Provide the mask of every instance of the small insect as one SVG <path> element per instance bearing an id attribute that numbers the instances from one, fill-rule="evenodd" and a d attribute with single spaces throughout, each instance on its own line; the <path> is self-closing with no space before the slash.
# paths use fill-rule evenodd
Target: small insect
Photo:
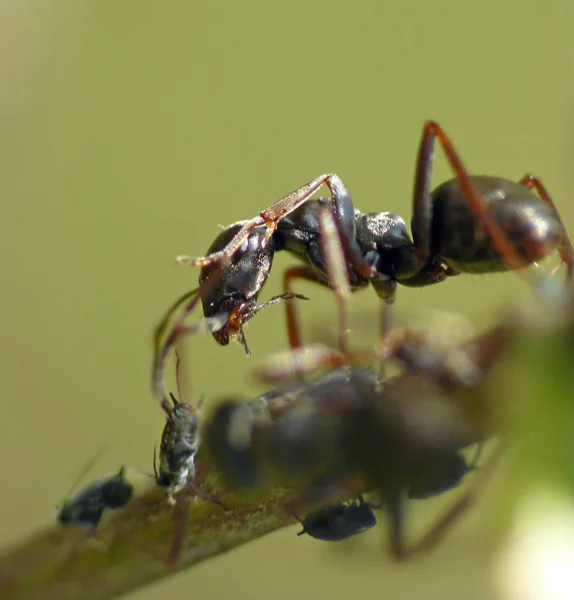
<path id="1" fill-rule="evenodd" d="M 175 504 L 174 496 L 184 488 L 189 478 L 193 479 L 195 475 L 194 459 L 199 446 L 199 423 L 197 411 L 193 406 L 178 401 L 173 394 L 169 394 L 174 406 L 167 413 L 167 420 L 162 435 L 160 447 L 159 470 L 157 467 L 155 450 L 154 454 L 154 471 L 157 485 L 166 488 L 166 500 L 171 504 Z"/>
<path id="2" fill-rule="evenodd" d="M 220 281 L 202 299 L 205 317 L 220 319 L 223 326 L 212 335 L 221 346 L 229 343 L 229 334 L 235 332 L 244 312 L 254 305 L 271 271 L 274 252 L 285 250 L 303 261 L 304 265 L 287 270 L 283 276 L 285 294 L 292 293 L 293 280 L 302 279 L 333 287 L 327 272 L 326 256 L 322 250 L 319 216 L 322 207 L 330 211 L 341 240 L 346 277 L 353 292 L 371 284 L 383 302 L 380 337 L 383 342 L 391 332 L 390 306 L 395 300 L 397 285 L 420 287 L 436 284 L 461 273 L 489 273 L 520 269 L 550 255 L 556 248 L 571 274 L 574 269 L 574 250 L 548 191 L 537 176 L 527 174 L 517 182 L 498 177 L 469 175 L 446 133 L 436 122 L 428 121 L 424 125 L 418 152 L 413 195 L 412 240 L 402 217 L 387 212 L 363 213 L 355 208 L 348 190 L 337 174 L 324 174 L 290 193 L 252 219 L 230 225 L 217 237 L 203 257 L 178 256 L 177 262 L 201 267 L 200 284 L 204 286 L 221 260 L 228 261 Z M 431 192 L 430 184 L 435 142 L 437 138 L 456 177 L 444 183 Z M 286 307 L 290 347 L 297 348 L 302 344 L 294 304 L 287 302 Z M 325 184 L 329 187 L 331 198 L 310 201 L 310 197 Z"/>
<path id="3" fill-rule="evenodd" d="M 298 519 L 304 528 L 296 534 L 300 536 L 306 534 L 315 539 L 326 541 L 341 541 L 362 533 L 376 525 L 376 518 L 372 510 L 381 508 L 381 506 L 364 501 L 363 495 L 359 495 L 358 500 L 331 506 L 325 507 L 310 514 L 302 520 Z"/>
<path id="4" fill-rule="evenodd" d="M 64 501 L 58 510 L 57 519 L 63 525 L 71 524 L 86 527 L 90 536 L 95 532 L 105 510 L 113 510 L 125 507 L 133 496 L 133 487 L 125 477 L 125 469 L 123 465 L 117 474 L 100 479 L 90 484 L 71 498 Z"/>
<path id="5" fill-rule="evenodd" d="M 165 398 L 162 402 L 162 407 L 168 416 L 162 434 L 159 457 L 159 470 L 156 461 L 156 453 L 154 449 L 154 472 L 157 485 L 166 488 L 166 501 L 173 506 L 176 502 L 175 496 L 186 487 L 195 494 L 204 499 L 215 502 L 225 509 L 223 503 L 213 496 L 205 494 L 194 484 L 196 476 L 195 459 L 200 443 L 200 416 L 199 411 L 202 405 L 202 400 L 196 403 L 179 401 L 170 393 L 172 406 L 166 405 Z M 182 397 L 182 390 L 180 370 L 181 360 L 176 350 L 176 376 L 179 396 Z"/>

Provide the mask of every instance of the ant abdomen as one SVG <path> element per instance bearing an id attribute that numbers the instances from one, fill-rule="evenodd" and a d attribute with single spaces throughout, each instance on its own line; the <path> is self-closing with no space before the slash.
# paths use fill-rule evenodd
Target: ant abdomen
<path id="1" fill-rule="evenodd" d="M 471 183 L 482 195 L 483 202 L 493 219 L 505 233 L 514 250 L 527 265 L 546 257 L 556 249 L 560 242 L 562 226 L 554 210 L 523 184 L 497 177 L 483 176 L 470 176 Z M 450 268 L 463 273 L 485 273 L 509 270 L 509 265 L 497 251 L 481 220 L 469 210 L 468 201 L 460 190 L 457 180 L 453 179 L 438 186 L 432 193 L 433 212 L 430 227 L 431 255 L 439 256 Z"/>

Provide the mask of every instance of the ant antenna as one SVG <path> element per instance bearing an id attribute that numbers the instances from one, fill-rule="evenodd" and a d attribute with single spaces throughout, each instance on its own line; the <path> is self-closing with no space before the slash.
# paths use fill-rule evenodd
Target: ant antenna
<path id="1" fill-rule="evenodd" d="M 251 319 L 262 310 L 285 300 L 299 299 L 304 300 L 309 300 L 309 298 L 303 295 L 290 292 L 288 292 L 275 296 L 268 300 L 260 303 L 246 311 L 239 314 L 238 319 L 237 330 L 239 341 L 243 346 L 247 356 L 251 356 L 251 352 L 246 341 L 243 326 Z M 232 326 L 233 314 L 230 317 L 230 326 Z"/>

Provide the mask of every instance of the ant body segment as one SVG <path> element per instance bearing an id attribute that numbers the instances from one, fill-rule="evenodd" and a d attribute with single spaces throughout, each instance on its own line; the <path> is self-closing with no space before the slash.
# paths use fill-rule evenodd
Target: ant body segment
<path id="1" fill-rule="evenodd" d="M 209 280 L 214 266 L 224 259 L 231 261 L 219 283 L 202 299 L 205 317 L 221 317 L 226 322 L 213 336 L 219 344 L 226 345 L 235 326 L 234 318 L 242 313 L 246 304 L 254 304 L 270 272 L 274 253 L 283 249 L 303 261 L 304 265 L 287 270 L 283 277 L 285 293 L 291 293 L 292 280 L 304 279 L 332 287 L 320 238 L 319 213 L 324 206 L 330 210 L 341 240 L 346 277 L 353 292 L 371 284 L 383 302 L 382 341 L 390 334 L 390 305 L 394 302 L 397 285 L 421 287 L 442 282 L 449 277 L 463 273 L 488 273 L 518 269 L 529 265 L 547 256 L 557 248 L 570 274 L 574 268 L 574 251 L 550 195 L 537 177 L 527 174 L 518 183 L 504 178 L 469 175 L 443 128 L 430 120 L 424 126 L 418 152 L 413 196 L 412 239 L 401 216 L 385 212 L 364 214 L 355 208 L 348 190 L 337 174 L 324 174 L 287 195 L 252 219 L 232 224 L 220 234 L 203 257 L 178 256 L 177 262 L 201 266 L 200 283 Z M 456 177 L 430 191 L 431 168 L 437 138 Z M 297 326 L 294 305 L 286 303 L 290 347 L 295 348 L 301 346 L 301 336 Z M 310 201 L 311 196 L 325 184 L 330 188 L 331 198 Z"/>

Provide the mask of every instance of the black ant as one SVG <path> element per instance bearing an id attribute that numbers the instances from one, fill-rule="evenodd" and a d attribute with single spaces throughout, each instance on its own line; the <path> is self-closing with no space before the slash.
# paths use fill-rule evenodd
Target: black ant
<path id="1" fill-rule="evenodd" d="M 253 316 L 250 311 L 270 272 L 274 253 L 284 249 L 302 260 L 306 265 L 287 270 L 283 277 L 285 293 L 290 294 L 293 279 L 303 279 L 334 287 L 327 274 L 326 256 L 321 248 L 319 214 L 321 207 L 329 207 L 341 240 L 346 277 L 352 290 L 358 290 L 371 283 L 383 303 L 381 342 L 386 339 L 391 330 L 390 305 L 394 302 L 397 285 L 420 287 L 442 282 L 449 277 L 463 273 L 487 273 L 519 269 L 546 257 L 557 248 L 571 275 L 574 268 L 574 251 L 549 193 L 537 176 L 526 175 L 517 182 L 498 177 L 469 175 L 445 131 L 436 122 L 428 121 L 424 125 L 418 152 L 413 195 L 412 240 L 402 217 L 387 212 L 363 213 L 355 209 L 349 192 L 337 174 L 324 174 L 287 195 L 253 218 L 230 225 L 217 237 L 203 257 L 178 256 L 177 262 L 201 266 L 200 284 L 207 282 L 221 259 L 230 260 L 219 282 L 202 299 L 204 316 L 218 319 L 223 326 L 212 335 L 219 344 L 228 345 L 230 333 L 241 331 L 242 319 Z M 430 182 L 435 139 L 439 142 L 456 177 L 444 183 L 431 192 Z M 290 347 L 300 347 L 301 341 L 293 304 L 286 303 Z M 325 184 L 330 188 L 331 198 L 308 202 L 312 195 Z"/>

